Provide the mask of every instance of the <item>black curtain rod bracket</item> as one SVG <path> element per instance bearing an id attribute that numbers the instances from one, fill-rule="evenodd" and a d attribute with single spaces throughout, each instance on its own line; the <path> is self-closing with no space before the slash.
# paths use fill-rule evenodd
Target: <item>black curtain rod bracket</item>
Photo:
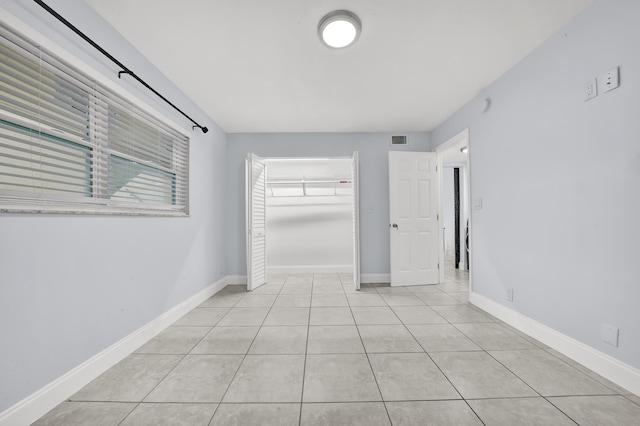
<path id="1" fill-rule="evenodd" d="M 61 22 L 97 50 L 121 68 L 123 70 L 117 73 L 120 79 L 122 74 L 127 74 L 134 78 L 141 84 L 156 95 L 181 114 L 193 123 L 192 129 L 199 128 L 204 133 L 208 133 L 208 128 L 200 125 L 188 115 L 166 98 L 154 89 L 147 83 L 139 77 L 133 72 L 91 39 L 63 17 L 41 0 L 33 0 L 40 6 Z"/>

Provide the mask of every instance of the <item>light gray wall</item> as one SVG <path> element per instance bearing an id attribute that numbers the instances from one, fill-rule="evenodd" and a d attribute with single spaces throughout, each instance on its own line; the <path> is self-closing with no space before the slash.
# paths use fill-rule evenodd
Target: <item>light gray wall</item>
<path id="1" fill-rule="evenodd" d="M 408 144 L 404 146 L 390 146 L 392 133 L 315 133 L 291 134 L 229 134 L 227 153 L 227 178 L 228 272 L 232 275 L 246 275 L 245 234 L 245 167 L 244 160 L 249 151 L 263 157 L 306 157 L 351 156 L 354 150 L 359 152 L 360 166 L 361 272 L 366 274 L 379 273 L 389 273 L 388 186 L 388 150 L 430 151 L 429 133 L 393 133 L 393 135 L 407 135 Z"/>
<path id="2" fill-rule="evenodd" d="M 640 36 L 640 3 L 636 0 L 602 0 L 597 2 L 430 134 L 434 148 L 465 128 L 470 128 L 471 198 L 482 198 L 483 209 L 473 211 L 473 284 L 476 292 L 635 367 L 640 367 L 640 288 L 637 268 L 640 251 L 640 57 L 638 47 Z M 620 88 L 583 103 L 583 83 L 617 65 L 621 67 Z M 604 343 L 601 338 L 603 322 L 620 328 L 620 344 L 617 348 Z M 482 97 L 491 97 L 491 108 L 483 115 L 478 109 Z M 505 301 L 505 289 L 514 288 L 514 303 Z"/>
<path id="3" fill-rule="evenodd" d="M 285 271 L 312 272 L 353 272 L 353 221 L 352 217 L 353 205 L 351 196 L 297 196 L 295 197 L 267 197 L 267 262 L 269 269 L 276 272 Z"/>
<path id="4" fill-rule="evenodd" d="M 226 259 L 224 211 L 225 181 L 226 135 L 103 21 L 84 2 L 48 0 L 50 5 L 92 37 L 163 94 L 209 128 L 209 133 L 191 132 L 190 217 L 178 218 L 4 214 L 0 217 L 0 413 L 6 409 L 224 276 Z M 75 55 L 118 81 L 112 65 L 104 66 L 102 57 L 84 42 L 64 29 L 32 1 L 12 0 L 0 4 Z M 130 89 L 176 122 L 189 129 L 189 123 L 157 101 L 145 90 L 130 84 Z M 127 86 L 126 77 L 120 84 Z"/>

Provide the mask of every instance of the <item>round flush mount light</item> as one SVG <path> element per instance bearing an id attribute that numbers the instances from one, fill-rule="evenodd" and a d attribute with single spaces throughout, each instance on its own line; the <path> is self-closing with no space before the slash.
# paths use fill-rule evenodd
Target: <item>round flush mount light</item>
<path id="1" fill-rule="evenodd" d="M 361 23 L 358 17 L 352 12 L 345 10 L 336 10 L 325 15 L 320 21 L 318 27 L 318 34 L 323 43 L 332 48 L 344 48 L 350 46 L 358 39 L 361 31 Z"/>

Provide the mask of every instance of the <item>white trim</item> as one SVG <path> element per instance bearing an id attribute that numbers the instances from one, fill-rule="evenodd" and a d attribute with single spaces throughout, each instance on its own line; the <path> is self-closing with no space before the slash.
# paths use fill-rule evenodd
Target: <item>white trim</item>
<path id="1" fill-rule="evenodd" d="M 360 199 L 359 176 L 359 160 L 358 151 L 354 151 L 352 162 L 352 203 L 353 251 L 353 263 L 352 272 L 354 286 L 356 290 L 360 290 L 361 286 L 361 274 L 360 223 Z"/>
<path id="2" fill-rule="evenodd" d="M 361 283 L 390 283 L 390 274 L 388 273 L 386 274 L 361 274 Z"/>
<path id="3" fill-rule="evenodd" d="M 466 140 L 466 144 L 468 148 L 467 161 L 465 165 L 465 178 L 467 186 L 465 195 L 468 208 L 469 229 L 471 230 L 473 224 L 471 203 L 472 195 L 470 172 L 471 157 L 470 152 L 470 132 L 468 127 L 436 147 L 435 151 L 438 155 L 438 168 L 440 176 L 442 175 L 443 166 L 442 157 L 443 152 L 453 147 L 461 141 Z M 469 291 L 471 292 L 473 288 L 473 270 L 472 266 L 473 252 L 472 232 L 469 235 L 469 255 L 468 264 L 470 265 L 469 276 Z M 440 265 L 444 264 L 445 257 L 444 244 L 444 237 L 443 232 L 439 232 L 440 243 L 439 241 L 440 249 L 439 253 Z M 443 218 L 442 205 L 442 190 L 443 179 L 440 179 L 439 192 L 439 217 Z M 442 266 L 440 269 L 440 282 L 446 282 L 444 272 L 445 268 Z M 442 225 L 439 227 L 442 229 Z"/>
<path id="4" fill-rule="evenodd" d="M 384 274 L 361 274 L 361 283 L 390 283 L 390 273 Z M 246 284 L 246 275 L 230 275 L 226 277 L 227 281 L 226 280 L 227 285 L 242 285 Z M 349 273 L 350 271 L 344 272 Z"/>
<path id="5" fill-rule="evenodd" d="M 300 265 L 298 266 L 269 266 L 267 269 L 269 273 L 289 273 L 293 274 L 300 273 L 353 273 L 353 265 Z"/>
<path id="6" fill-rule="evenodd" d="M 28 425 L 34 422 L 101 374 L 126 357 L 134 351 L 191 310 L 215 294 L 227 285 L 227 277 L 224 277 L 159 316 L 140 328 L 84 362 L 9 408 L 0 414 L 0 426 Z"/>
<path id="7" fill-rule="evenodd" d="M 561 333 L 518 312 L 477 293 L 471 292 L 469 302 L 508 324 L 545 344 L 602 376 L 614 383 L 640 396 L 640 370 L 599 351 L 587 345 Z"/>
<path id="8" fill-rule="evenodd" d="M 94 80 L 121 96 L 178 131 L 184 136 L 190 138 L 191 131 L 185 125 L 181 125 L 151 105 L 122 87 L 88 64 L 57 44 L 51 41 L 51 39 L 40 32 L 11 13 L 5 8 L 0 5 L 0 10 L 2 13 L 2 20 L 9 26 L 64 61 L 69 63 L 78 70 L 84 73 Z"/>
<path id="9" fill-rule="evenodd" d="M 247 283 L 247 276 L 245 275 L 228 275 L 225 277 L 226 281 L 226 285 L 246 285 Z"/>
<path id="10" fill-rule="evenodd" d="M 439 145 L 435 148 L 435 152 L 440 152 L 450 148 L 455 145 L 462 140 L 469 139 L 469 129 L 467 128 L 460 132 Z"/>
<path id="11" fill-rule="evenodd" d="M 361 274 L 361 283 L 390 283 L 390 273 L 384 274 Z M 246 275 L 230 275 L 226 277 L 226 285 L 246 285 Z M 344 272 L 349 273 L 350 271 Z"/>
<path id="12" fill-rule="evenodd" d="M 241 286 L 245 287 L 244 290 L 248 292 L 246 289 L 246 282 L 242 283 L 231 283 L 226 285 L 229 286 Z"/>

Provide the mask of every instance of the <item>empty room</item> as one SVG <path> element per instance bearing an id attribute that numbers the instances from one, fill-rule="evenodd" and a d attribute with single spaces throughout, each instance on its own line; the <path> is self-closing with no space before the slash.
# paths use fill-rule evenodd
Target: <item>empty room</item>
<path id="1" fill-rule="evenodd" d="M 52 425 L 637 425 L 640 413 L 640 285 L 635 265 L 640 257 L 640 3 L 636 0 L 350 0 L 346 1 L 99 0 L 1 0 L 0 5 L 0 367 L 0 426 Z"/>

